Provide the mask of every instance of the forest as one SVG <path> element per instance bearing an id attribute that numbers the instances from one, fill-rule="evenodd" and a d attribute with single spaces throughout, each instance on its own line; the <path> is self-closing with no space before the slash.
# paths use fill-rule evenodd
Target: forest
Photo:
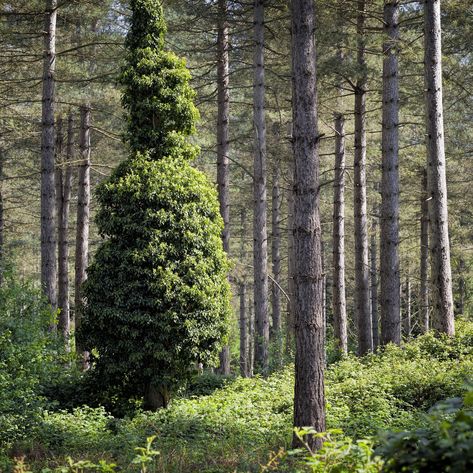
<path id="1" fill-rule="evenodd" d="M 0 2 L 0 473 L 265 473 L 465 473 L 473 471 L 473 194 L 473 149 L 473 0 L 13 0 Z"/>

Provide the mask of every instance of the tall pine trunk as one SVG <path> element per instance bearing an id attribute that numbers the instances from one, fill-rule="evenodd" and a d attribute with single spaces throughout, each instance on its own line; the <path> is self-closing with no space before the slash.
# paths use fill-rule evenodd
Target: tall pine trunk
<path id="1" fill-rule="evenodd" d="M 246 283 L 243 281 L 239 283 L 239 317 L 240 339 L 240 355 L 239 357 L 240 373 L 242 377 L 249 377 L 248 360 L 248 322 L 246 314 L 247 313 L 246 306 Z"/>
<path id="2" fill-rule="evenodd" d="M 440 0 L 425 0 L 424 4 L 425 78 L 425 93 L 427 128 L 428 180 L 430 223 L 430 236 L 432 291 L 433 323 L 436 329 L 451 336 L 454 335 L 454 318 L 448 225 L 447 193 L 442 94 L 441 20 Z"/>
<path id="3" fill-rule="evenodd" d="M 273 277 L 272 288 L 272 326 L 271 337 L 274 344 L 274 352 L 277 364 L 280 365 L 282 353 L 282 344 L 281 301 L 281 293 L 280 289 L 281 279 L 281 252 L 280 248 L 281 244 L 281 234 L 280 225 L 281 217 L 280 213 L 281 209 L 281 196 L 280 179 L 281 175 L 280 168 L 280 161 L 277 159 L 273 171 L 272 200 L 272 233 L 271 246 L 272 268 Z"/>
<path id="4" fill-rule="evenodd" d="M 373 346 L 372 339 L 372 328 L 370 308 L 368 246 L 367 205 L 366 172 L 366 93 L 367 87 L 365 29 L 365 0 L 358 0 L 357 31 L 357 62 L 360 76 L 357 81 L 355 91 L 355 141 L 354 164 L 354 219 L 355 253 L 355 314 L 358 331 L 358 353 L 362 355 L 372 351 Z"/>
<path id="5" fill-rule="evenodd" d="M 420 253 L 420 292 L 419 296 L 420 314 L 420 323 L 424 333 L 428 331 L 430 327 L 429 314 L 430 310 L 429 305 L 429 206 L 427 186 L 427 169 L 424 167 L 422 174 L 421 212 Z"/>
<path id="6" fill-rule="evenodd" d="M 371 303 L 372 332 L 373 344 L 373 349 L 375 352 L 379 345 L 379 334 L 378 311 L 378 283 L 377 260 L 377 216 L 373 217 L 370 251 L 370 263 L 371 287 L 370 291 Z"/>
<path id="7" fill-rule="evenodd" d="M 400 291 L 399 252 L 399 127 L 399 78 L 398 63 L 399 19 L 399 0 L 394 0 L 384 3 L 384 28 L 388 38 L 383 45 L 383 86 L 382 151 L 382 178 L 381 193 L 382 199 L 380 221 L 381 238 L 380 253 L 380 298 L 381 320 L 381 344 L 393 343 L 401 344 Z"/>
<path id="8" fill-rule="evenodd" d="M 408 341 L 411 337 L 412 326 L 411 311 L 411 283 L 410 279 L 409 274 L 407 274 L 404 289 L 404 312 L 403 316 L 404 320 L 403 320 L 405 339 Z"/>
<path id="9" fill-rule="evenodd" d="M 3 148 L 0 148 L 0 286 L 3 284 L 5 268 L 5 237 L 4 233 L 5 229 L 4 203 L 4 193 L 3 189 L 4 175 L 4 169 L 5 153 Z"/>
<path id="10" fill-rule="evenodd" d="M 294 274 L 295 270 L 294 249 L 294 194 L 293 190 L 294 176 L 294 171 L 293 164 L 289 162 L 289 168 L 288 172 L 289 178 L 289 191 L 287 194 L 287 256 L 287 279 L 288 299 L 287 303 L 285 335 L 286 336 L 285 345 L 285 352 L 287 356 L 292 356 L 293 352 L 294 342 Z"/>
<path id="11" fill-rule="evenodd" d="M 266 190 L 266 140 L 265 107 L 264 30 L 264 0 L 255 0 L 254 7 L 254 38 L 255 42 L 254 63 L 254 77 L 253 96 L 255 143 L 254 158 L 254 297 L 256 330 L 255 347 L 255 369 L 262 374 L 267 374 L 269 367 L 269 326 L 268 303 L 267 235 L 266 212 L 267 197 Z"/>
<path id="12" fill-rule="evenodd" d="M 345 173 L 346 169 L 345 158 L 345 135 L 344 116 L 338 112 L 335 116 L 335 173 L 333 187 L 333 318 L 335 339 L 339 350 L 342 354 L 347 354 L 347 326 L 346 303 L 345 278 Z"/>
<path id="13" fill-rule="evenodd" d="M 90 137 L 91 115 L 90 107 L 86 105 L 81 107 L 80 144 L 80 155 L 81 161 L 79 167 L 78 190 L 77 215 L 76 240 L 75 269 L 75 327 L 76 331 L 80 328 L 83 302 L 82 291 L 82 285 L 85 281 L 87 277 L 86 271 L 88 266 L 89 236 L 90 198 Z M 83 367 L 87 368 L 88 363 L 87 359 L 87 355 L 76 341 L 76 351 L 83 356 Z"/>
<path id="14" fill-rule="evenodd" d="M 72 167 L 70 163 L 73 157 L 73 120 L 71 114 L 68 119 L 67 143 L 66 148 L 66 157 L 65 161 L 60 159 L 58 163 L 59 166 L 56 171 L 56 189 L 58 224 L 58 307 L 60 310 L 58 325 L 58 329 L 66 341 L 67 347 L 70 334 L 70 315 L 69 292 L 69 269 L 68 265 L 69 255 L 69 243 L 68 239 L 70 204 L 72 185 Z M 62 156 L 58 151 L 57 155 Z M 58 135 L 60 128 L 58 125 Z"/>
<path id="15" fill-rule="evenodd" d="M 317 432 L 325 432 L 324 367 L 324 325 L 322 309 L 323 277 L 321 254 L 321 231 L 319 211 L 319 172 L 316 77 L 316 53 L 314 35 L 314 4 L 312 0 L 293 0 L 292 5 L 292 35 L 293 119 L 293 147 L 295 168 L 294 197 L 295 201 L 294 230 L 295 258 L 295 271 L 294 275 L 295 291 L 294 301 L 296 350 L 295 371 L 294 427 L 312 426 Z M 322 439 L 311 436 L 307 441 L 311 447 L 319 447 Z M 294 444 L 299 446 L 299 441 L 294 437 Z"/>
<path id="16" fill-rule="evenodd" d="M 55 207 L 55 138 L 54 128 L 55 90 L 56 38 L 57 0 L 46 0 L 45 5 L 44 36 L 43 74 L 42 107 L 41 159 L 41 284 L 46 297 L 53 308 L 57 307 L 57 291 L 56 287 L 57 277 Z"/>
<path id="17" fill-rule="evenodd" d="M 222 232 L 223 247 L 225 252 L 229 255 L 230 243 L 230 230 L 229 226 L 230 220 L 229 187 L 229 161 L 228 157 L 229 149 L 229 68 L 227 10 L 227 4 L 226 0 L 218 0 L 218 26 L 217 49 L 217 77 L 218 99 L 217 130 L 217 180 L 220 211 L 224 224 L 224 228 Z M 230 375 L 230 353 L 229 346 L 225 345 L 220 353 L 220 363 L 219 370 L 222 375 Z"/>

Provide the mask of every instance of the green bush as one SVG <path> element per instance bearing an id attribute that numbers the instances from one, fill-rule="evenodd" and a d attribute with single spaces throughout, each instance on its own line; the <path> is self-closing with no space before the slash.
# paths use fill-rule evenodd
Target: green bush
<path id="1" fill-rule="evenodd" d="M 42 410 L 50 404 L 44 394 L 44 387 L 64 369 L 65 358 L 60 342 L 50 330 L 54 321 L 54 317 L 39 292 L 28 281 L 20 281 L 11 274 L 6 274 L 0 289 L 0 447 L 6 447 L 28 435 L 40 420 Z"/>
<path id="2" fill-rule="evenodd" d="M 404 432 L 386 434 L 383 445 L 378 452 L 387 460 L 383 471 L 394 473 L 400 472 L 421 473 L 433 472 L 444 473 L 461 473 L 473 471 L 473 390 L 466 395 L 462 407 L 459 399 L 452 399 L 441 403 L 434 408 L 428 417 L 428 424 L 425 428 Z"/>

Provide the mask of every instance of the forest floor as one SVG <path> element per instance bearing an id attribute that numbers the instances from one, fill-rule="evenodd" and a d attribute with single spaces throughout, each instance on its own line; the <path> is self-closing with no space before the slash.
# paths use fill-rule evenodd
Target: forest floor
<path id="1" fill-rule="evenodd" d="M 115 419 L 102 408 L 79 407 L 71 411 L 47 412 L 23 448 L 28 463 L 40 469 L 67 463 L 67 458 L 114 461 L 125 471 L 137 471 L 132 459 L 136 457 L 136 446 L 145 446 L 147 437 L 154 436 L 153 448 L 161 453 L 152 460 L 153 468 L 147 471 L 189 473 L 252 472 L 261 471 L 261 465 L 266 465 L 274 453 L 289 448 L 292 435 L 293 367 L 288 366 L 265 379 L 257 378 L 249 379 L 238 378 L 226 380 L 224 386 L 207 395 L 197 394 L 174 399 L 168 409 L 154 413 L 140 412 L 130 418 Z M 375 436 L 378 440 L 381 432 L 414 429 L 425 424 L 427 411 L 440 400 L 464 395 L 473 372 L 473 322 L 458 321 L 457 335 L 454 339 L 436 338 L 428 333 L 401 347 L 390 346 L 382 353 L 359 358 L 352 356 L 330 365 L 326 373 L 327 429 L 341 429 L 345 435 L 355 439 Z M 214 375 L 203 375 L 193 389 L 195 394 L 209 391 L 215 381 Z"/>

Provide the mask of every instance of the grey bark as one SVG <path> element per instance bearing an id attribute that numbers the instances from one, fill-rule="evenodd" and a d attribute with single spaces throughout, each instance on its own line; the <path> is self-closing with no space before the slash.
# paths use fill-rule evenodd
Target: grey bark
<path id="1" fill-rule="evenodd" d="M 384 3 L 384 27 L 387 38 L 383 45 L 383 81 L 382 156 L 382 176 L 381 195 L 382 199 L 380 221 L 380 298 L 381 320 L 381 344 L 393 343 L 401 344 L 400 289 L 399 254 L 399 87 L 398 54 L 399 30 L 399 2 L 395 0 Z"/>
<path id="2" fill-rule="evenodd" d="M 273 281 L 272 286 L 272 326 L 271 337 L 274 345 L 276 364 L 281 365 L 282 345 L 281 303 L 281 293 L 280 289 L 281 281 L 281 231 L 280 227 L 281 215 L 281 200 L 280 177 L 280 163 L 278 159 L 274 166 L 273 173 L 272 198 L 272 231 L 271 248 Z"/>
<path id="3" fill-rule="evenodd" d="M 459 262 L 459 292 L 458 309 L 458 313 L 463 316 L 464 311 L 466 294 L 466 290 L 465 271 L 466 271 L 465 264 L 465 259 L 462 257 L 460 257 Z"/>
<path id="4" fill-rule="evenodd" d="M 345 276 L 345 171 L 346 167 L 345 160 L 345 135 L 344 116 L 338 112 L 335 116 L 335 173 L 333 187 L 333 318 L 335 339 L 339 350 L 343 354 L 347 354 L 347 326 L 346 303 Z"/>
<path id="5" fill-rule="evenodd" d="M 409 340 L 411 337 L 412 326 L 411 313 L 411 282 L 409 276 L 407 274 L 404 289 L 404 311 L 403 318 L 404 332 L 406 340 Z"/>
<path id="6" fill-rule="evenodd" d="M 293 88 L 293 146 L 295 169 L 294 195 L 295 203 L 294 228 L 295 258 L 295 271 L 294 275 L 295 291 L 294 301 L 296 350 L 295 365 L 294 427 L 312 426 L 317 432 L 325 432 L 324 363 L 324 325 L 322 309 L 323 279 L 321 255 L 321 231 L 319 211 L 319 172 L 316 75 L 316 52 L 314 34 L 314 4 L 312 0 L 293 0 L 292 5 L 292 66 Z M 322 439 L 312 437 L 306 440 L 312 448 L 320 447 Z M 293 444 L 299 446 L 298 440 L 294 437 Z"/>
<path id="7" fill-rule="evenodd" d="M 227 4 L 226 0 L 218 0 L 218 24 L 217 47 L 217 84 L 218 94 L 217 131 L 217 181 L 220 211 L 224 224 L 222 235 L 223 247 L 225 252 L 229 255 L 230 245 L 230 232 L 229 175 L 229 161 L 228 157 L 229 149 L 229 65 L 228 46 Z M 229 346 L 225 345 L 219 355 L 220 361 L 219 372 L 224 375 L 230 375 L 230 353 Z"/>
<path id="8" fill-rule="evenodd" d="M 288 229 L 287 238 L 287 280 L 288 296 L 286 318 L 286 342 L 285 351 L 287 356 L 292 356 L 294 345 L 294 273 L 295 269 L 294 250 L 294 195 L 293 191 L 294 173 L 293 164 L 289 162 L 289 191 L 287 195 L 287 225 Z"/>
<path id="9" fill-rule="evenodd" d="M 254 375 L 255 348 L 255 327 L 254 306 L 253 302 L 249 296 L 248 307 L 248 326 L 249 330 L 248 339 L 249 340 L 248 345 L 248 376 L 251 377 Z"/>
<path id="10" fill-rule="evenodd" d="M 424 31 L 425 53 L 424 59 L 425 71 L 425 92 L 427 130 L 428 178 L 430 225 L 430 238 L 433 320 L 435 329 L 451 336 L 454 335 L 454 318 L 448 223 L 447 193 L 442 94 L 441 20 L 440 0 L 425 0 L 424 5 Z"/>
<path id="11" fill-rule="evenodd" d="M 248 348 L 248 322 L 246 314 L 246 285 L 243 280 L 239 285 L 239 314 L 240 336 L 240 356 L 239 360 L 240 368 L 240 373 L 242 377 L 249 377 Z"/>
<path id="12" fill-rule="evenodd" d="M 57 290 L 56 286 L 57 278 L 56 244 L 55 203 L 55 172 L 54 168 L 55 152 L 54 114 L 55 106 L 55 81 L 54 77 L 56 61 L 56 36 L 57 0 L 46 0 L 45 4 L 44 35 L 42 110 L 41 157 L 41 279 L 42 290 L 54 310 L 57 305 Z"/>
<path id="13" fill-rule="evenodd" d="M 90 147 L 91 143 L 90 138 L 91 114 L 90 107 L 86 105 L 81 107 L 80 144 L 80 157 L 81 161 L 79 166 L 78 189 L 77 215 L 76 234 L 75 275 L 75 327 L 76 331 L 80 328 L 81 322 L 81 313 L 83 304 L 82 285 L 85 281 L 87 277 L 86 271 L 88 266 L 89 236 L 90 198 L 90 155 L 91 151 Z M 84 360 L 83 368 L 87 368 L 87 355 L 76 341 L 76 349 L 78 353 L 82 353 Z"/>
<path id="14" fill-rule="evenodd" d="M 268 291 L 267 235 L 266 212 L 267 197 L 266 192 L 266 136 L 265 113 L 265 102 L 264 98 L 265 90 L 264 49 L 264 0 L 255 0 L 254 7 L 254 39 L 255 43 L 254 62 L 253 104 L 254 112 L 255 145 L 254 154 L 254 297 L 256 330 L 255 349 L 255 369 L 264 375 L 268 374 L 269 364 L 269 334 Z"/>
<path id="15" fill-rule="evenodd" d="M 373 217 L 370 251 L 371 275 L 371 287 L 370 291 L 371 297 L 371 308 L 372 328 L 373 350 L 377 349 L 379 345 L 379 333 L 378 310 L 378 283 L 377 260 L 377 217 Z"/>
<path id="16" fill-rule="evenodd" d="M 428 331 L 430 327 L 429 314 L 430 310 L 429 303 L 429 219 L 428 210 L 429 206 L 427 186 L 427 169 L 424 167 L 422 175 L 421 213 L 420 255 L 420 293 L 419 297 L 420 303 L 420 317 L 422 329 L 424 333 Z"/>
<path id="17" fill-rule="evenodd" d="M 62 161 L 62 141 L 59 137 L 63 132 L 59 133 L 60 128 L 58 123 L 58 150 L 56 154 L 59 158 L 57 162 L 56 177 L 56 190 L 58 225 L 58 307 L 60 311 L 58 323 L 58 329 L 62 334 L 66 341 L 66 345 L 69 346 L 70 326 L 69 280 L 69 269 L 68 265 L 69 257 L 69 243 L 68 239 L 69 225 L 70 204 L 72 185 L 72 167 L 70 164 L 73 158 L 73 120 L 71 114 L 68 119 L 68 124 L 66 154 L 66 159 Z"/>
<path id="18" fill-rule="evenodd" d="M 367 204 L 366 175 L 366 95 L 367 85 L 365 31 L 365 0 L 358 0 L 357 31 L 357 62 L 360 75 L 355 86 L 355 126 L 354 179 L 354 225 L 355 247 L 355 314 L 358 331 L 358 354 L 362 355 L 372 351 L 373 346 L 372 339 L 372 329 L 370 309 L 368 247 Z"/>

